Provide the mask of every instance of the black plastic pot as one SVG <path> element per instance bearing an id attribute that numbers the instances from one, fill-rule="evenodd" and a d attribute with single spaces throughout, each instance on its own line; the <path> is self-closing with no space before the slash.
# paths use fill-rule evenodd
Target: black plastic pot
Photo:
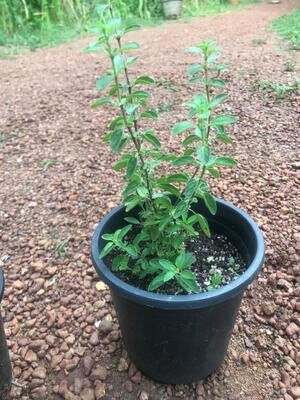
<path id="1" fill-rule="evenodd" d="M 12 380 L 12 375 L 10 359 L 4 331 L 4 327 L 2 317 L 0 311 L 0 400 L 7 400 L 10 389 Z M 0 267 L 0 304 L 3 298 L 4 288 L 4 277 L 3 272 Z"/>
<path id="2" fill-rule="evenodd" d="M 216 216 L 209 215 L 204 205 L 200 202 L 194 208 L 206 216 L 212 229 L 217 232 L 224 233 L 234 242 L 246 259 L 249 266 L 245 273 L 229 284 L 219 289 L 210 292 L 188 295 L 178 295 L 174 296 L 157 294 L 138 289 L 124 282 L 114 275 L 98 256 L 105 243 L 101 236 L 105 233 L 111 233 L 124 225 L 125 209 L 121 206 L 117 207 L 104 218 L 95 231 L 92 242 L 92 257 L 95 268 L 102 280 L 109 285 L 116 309 L 125 346 L 131 359 L 142 372 L 158 381 L 166 383 L 189 383 L 203 378 L 211 374 L 220 364 L 224 359 L 243 295 L 244 291 L 257 275 L 264 263 L 264 242 L 263 237 L 256 223 L 245 213 L 231 204 L 222 200 L 217 200 L 218 209 Z M 134 211 L 129 214 L 134 215 Z"/>

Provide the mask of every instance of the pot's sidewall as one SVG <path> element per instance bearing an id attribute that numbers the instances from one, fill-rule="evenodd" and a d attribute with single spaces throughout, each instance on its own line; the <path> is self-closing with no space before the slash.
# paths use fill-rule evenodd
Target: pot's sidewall
<path id="1" fill-rule="evenodd" d="M 232 235 L 244 232 L 246 244 L 250 253 L 255 253 L 250 256 L 250 264 L 248 270 L 234 281 L 224 287 L 211 292 L 189 295 L 174 296 L 162 295 L 138 289 L 125 283 L 115 276 L 99 258 L 100 248 L 105 244 L 101 238 L 104 232 L 112 232 L 119 227 L 124 215 L 124 207 L 118 207 L 105 217 L 98 227 L 93 238 L 92 256 L 94 265 L 101 278 L 109 285 L 117 312 L 125 346 L 130 357 L 143 372 L 154 379 L 166 383 L 189 383 L 203 378 L 213 372 L 224 359 L 244 291 L 256 276 L 263 265 L 264 257 L 264 247 L 263 238 L 257 226 L 248 215 L 232 205 L 221 200 L 217 200 L 219 215 L 214 218 L 225 219 L 230 226 Z"/>
<path id="2" fill-rule="evenodd" d="M 124 344 L 131 360 L 144 374 L 159 382 L 167 384 L 188 384 L 207 377 L 216 370 L 223 361 L 226 354 L 242 298 L 243 292 L 228 300 L 206 308 L 179 310 L 169 310 L 154 308 L 130 301 L 112 290 L 111 293 L 116 310 Z"/>

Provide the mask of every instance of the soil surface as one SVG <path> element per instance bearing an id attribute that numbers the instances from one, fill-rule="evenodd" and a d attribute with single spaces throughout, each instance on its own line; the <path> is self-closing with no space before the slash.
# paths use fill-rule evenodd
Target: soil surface
<path id="1" fill-rule="evenodd" d="M 215 37 L 224 49 L 224 61 L 232 67 L 226 78 L 233 94 L 223 109 L 239 117 L 232 134 L 236 141 L 231 151 L 241 165 L 237 170 L 224 170 L 222 182 L 213 182 L 214 193 L 234 203 L 251 214 L 261 227 L 266 239 L 267 250 L 264 271 L 246 292 L 225 363 L 210 377 L 196 384 L 169 386 L 155 383 L 143 376 L 130 362 L 123 348 L 115 313 L 107 287 L 97 278 L 90 260 L 91 235 L 98 221 L 119 202 L 122 183 L 120 175 L 112 170 L 113 157 L 101 140 L 111 113 L 101 110 L 93 111 L 88 107 L 97 96 L 95 81 L 104 71 L 107 64 L 102 55 L 81 53 L 89 40 L 82 40 L 50 49 L 24 53 L 14 60 L 0 60 L 0 166 L 0 223 L 1 229 L 0 254 L 6 277 L 6 290 L 2 308 L 13 366 L 15 385 L 12 390 L 12 399 L 33 400 L 117 400 L 161 400 L 165 399 L 208 400 L 268 400 L 272 399 L 293 400 L 300 398 L 300 316 L 300 301 L 299 144 L 299 92 L 279 101 L 268 93 L 255 90 L 257 83 L 263 79 L 284 83 L 293 82 L 299 74 L 299 52 L 293 51 L 267 28 L 271 20 L 294 9 L 300 3 L 294 0 L 283 0 L 278 4 L 257 4 L 236 12 L 193 20 L 189 23 L 173 22 L 131 34 L 131 38 L 141 43 L 141 60 L 135 67 L 135 73 L 151 73 L 161 82 L 153 89 L 153 105 L 160 109 L 161 117 L 155 124 L 166 146 L 176 149 L 177 145 L 169 133 L 169 128 L 186 114 L 182 105 L 193 93 L 194 88 L 187 83 L 185 71 L 195 58 L 184 50 L 202 39 Z M 285 66 L 289 60 L 297 64 L 294 72 L 285 72 Z"/>
<path id="2" fill-rule="evenodd" d="M 200 292 L 207 292 L 225 285 L 231 282 L 245 272 L 247 265 L 238 249 L 226 235 L 213 233 L 209 239 L 201 232 L 198 237 L 190 237 L 186 242 L 186 250 L 195 256 L 195 260 L 190 269 L 194 274 Z M 110 253 L 104 260 L 107 266 L 122 280 L 140 289 L 147 290 L 150 283 L 155 277 L 155 275 L 148 275 L 141 280 L 137 274 L 131 273 L 134 266 L 129 264 L 128 268 L 122 271 L 113 269 L 112 264 L 113 260 L 119 253 L 116 251 Z M 172 295 L 187 295 L 186 289 L 181 288 L 175 278 L 153 291 L 156 293 Z M 128 243 L 132 243 L 132 239 L 129 234 L 125 239 Z"/>

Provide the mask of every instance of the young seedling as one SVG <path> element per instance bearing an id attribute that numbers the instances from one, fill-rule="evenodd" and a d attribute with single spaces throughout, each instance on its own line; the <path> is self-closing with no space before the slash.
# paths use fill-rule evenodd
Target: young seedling
<path id="1" fill-rule="evenodd" d="M 199 63 L 192 65 L 188 71 L 190 81 L 198 85 L 199 89 L 193 98 L 185 104 L 188 111 L 186 119 L 178 122 L 171 128 L 171 134 L 175 137 L 180 137 L 183 151 L 179 155 L 163 150 L 158 136 L 148 123 L 158 118 L 157 112 L 147 105 L 151 96 L 146 87 L 156 82 L 152 77 L 144 75 L 133 77 L 130 71 L 133 64 L 137 62 L 138 57 L 131 53 L 140 47 L 137 42 L 125 42 L 124 38 L 128 32 L 137 29 L 137 25 L 123 25 L 121 20 L 114 15 L 111 5 L 101 5 L 99 9 L 100 19 L 98 26 L 99 38 L 88 50 L 104 51 L 111 63 L 105 74 L 97 80 L 98 91 L 107 93 L 94 102 L 92 108 L 109 107 L 115 110 L 116 116 L 109 125 L 104 140 L 110 144 L 112 152 L 121 155 L 114 168 L 123 171 L 126 182 L 123 192 L 123 201 L 127 214 L 125 226 L 112 233 L 102 235 L 107 242 L 100 255 L 101 259 L 110 256 L 113 271 L 126 271 L 140 279 L 149 281 L 148 290 L 154 291 L 172 281 L 183 292 L 199 292 L 199 286 L 191 267 L 195 261 L 195 256 L 187 251 L 185 247 L 186 239 L 203 235 L 211 236 L 208 222 L 204 216 L 194 210 L 193 205 L 201 199 L 211 214 L 216 214 L 217 208 L 216 200 L 210 191 L 209 178 L 220 178 L 219 167 L 233 167 L 237 164 L 232 158 L 216 154 L 216 143 L 233 143 L 226 130 L 237 120 L 234 116 L 217 112 L 218 106 L 229 97 L 224 91 L 226 86 L 220 75 L 227 67 L 219 61 L 220 49 L 214 40 L 205 41 L 193 47 L 189 51 L 199 58 Z M 211 284 L 217 287 L 220 283 L 216 276 Z M 162 164 L 168 168 L 168 173 L 162 173 Z"/>
<path id="2" fill-rule="evenodd" d="M 43 161 L 42 160 L 39 164 L 39 167 L 43 169 L 43 171 L 47 171 L 48 168 L 55 165 L 56 163 L 57 165 L 57 161 L 53 159 L 48 159 Z"/>
<path id="3" fill-rule="evenodd" d="M 69 251 L 68 244 L 68 240 L 60 240 L 56 243 L 54 251 L 55 256 L 60 257 L 64 257 L 68 255 Z"/>

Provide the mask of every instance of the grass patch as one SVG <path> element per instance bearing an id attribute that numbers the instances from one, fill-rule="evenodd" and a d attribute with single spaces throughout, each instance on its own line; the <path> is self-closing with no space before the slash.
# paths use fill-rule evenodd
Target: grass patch
<path id="1" fill-rule="evenodd" d="M 94 13 L 82 20 L 71 23 L 64 22 L 56 23 L 38 24 L 38 20 L 34 23 L 23 24 L 12 32 L 7 33 L 2 29 L 0 23 L 0 58 L 14 58 L 21 50 L 29 50 L 33 51 L 39 48 L 43 48 L 52 47 L 62 43 L 67 42 L 79 37 L 90 35 L 93 27 L 98 23 Z M 240 5 L 234 6 L 221 0 L 208 0 L 202 1 L 194 0 L 190 0 L 183 3 L 182 15 L 178 21 L 188 22 L 195 17 L 202 17 L 214 14 L 238 10 L 248 4 L 260 2 L 260 0 L 241 0 Z M 148 18 L 141 18 L 131 14 L 125 14 L 129 17 L 122 18 L 127 22 L 132 23 L 137 23 L 143 26 L 155 26 L 166 22 L 157 10 L 152 16 L 148 15 Z"/>
<path id="2" fill-rule="evenodd" d="M 295 48 L 300 49 L 300 9 L 299 9 L 291 13 L 283 16 L 273 21 L 271 25 L 272 30 L 277 32 L 283 38 L 288 40 Z"/>
<path id="3" fill-rule="evenodd" d="M 256 90 L 263 91 L 275 96 L 276 100 L 282 100 L 286 98 L 292 94 L 293 93 L 299 90 L 300 86 L 300 80 L 296 80 L 289 84 L 283 84 L 266 80 L 262 80 L 256 84 L 255 87 Z"/>

